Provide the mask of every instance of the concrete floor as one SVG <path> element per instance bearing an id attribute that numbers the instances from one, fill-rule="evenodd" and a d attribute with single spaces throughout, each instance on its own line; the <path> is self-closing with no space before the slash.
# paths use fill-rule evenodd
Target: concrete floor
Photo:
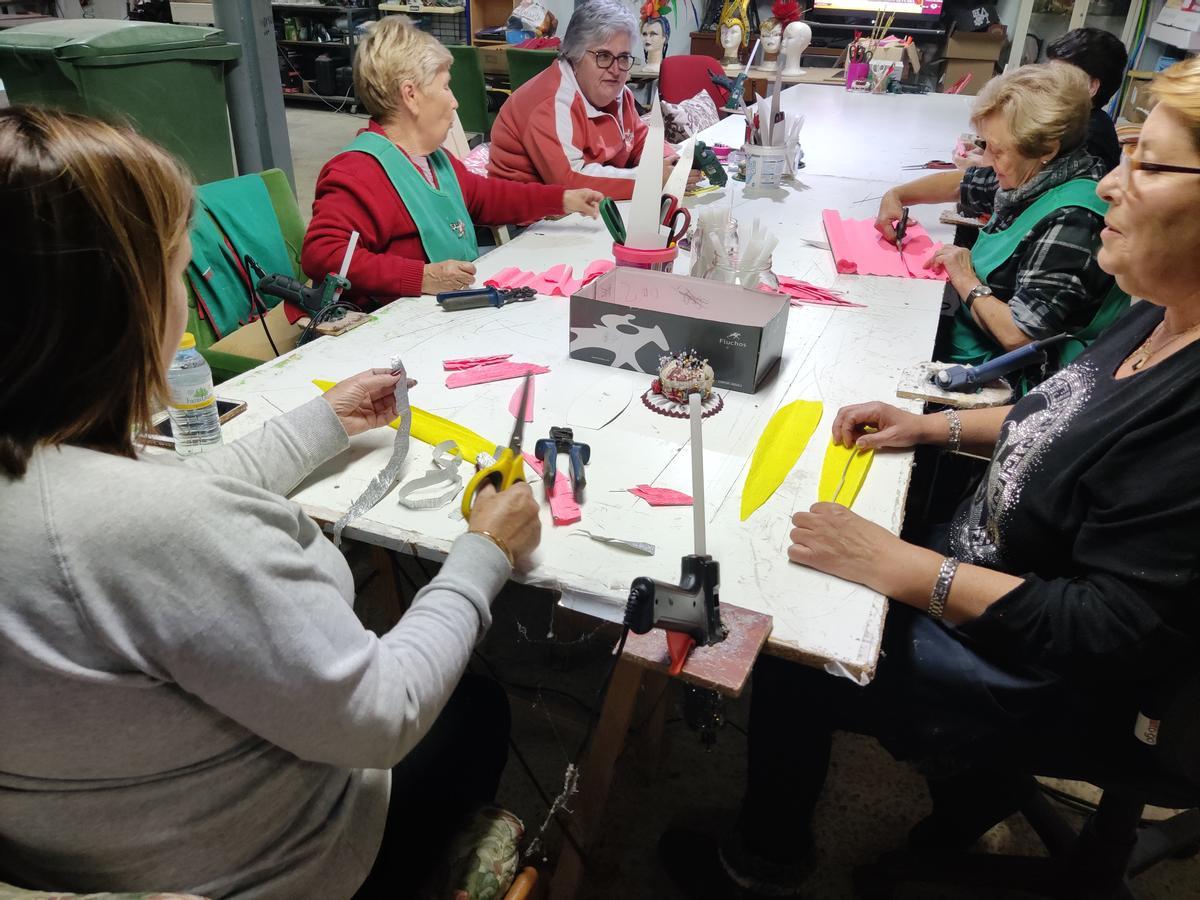
<path id="1" fill-rule="evenodd" d="M 660 832 L 672 823 L 693 823 L 722 829 L 732 822 L 744 784 L 746 697 L 726 705 L 727 724 L 709 751 L 682 720 L 679 687 L 672 687 L 664 702 L 669 703 L 666 750 L 656 772 L 637 757 L 635 739 L 618 764 L 598 847 L 594 847 L 580 900 L 684 900 L 657 863 L 656 844 Z M 545 794 L 553 798 L 561 788 L 565 769 L 585 731 L 588 715 L 606 669 L 613 639 L 605 632 L 555 621 L 550 595 L 510 586 L 494 604 L 495 623 L 471 668 L 495 674 L 508 687 L 513 709 L 513 740 Z M 872 739 L 841 734 L 835 743 L 833 764 L 817 817 L 819 864 L 809 883 L 813 900 L 852 897 L 852 868 L 902 844 L 909 828 L 929 810 L 924 782 L 910 766 L 893 761 Z M 287 113 L 301 210 L 310 216 L 313 185 L 321 166 L 364 126 L 365 118 L 315 108 L 290 106 Z M 1200 857 L 1164 863 L 1135 881 L 1140 898 L 1200 898 Z M 529 836 L 537 832 L 546 815 L 546 805 L 513 753 L 497 799 L 523 819 Z M 981 846 L 994 852 L 1040 854 L 1040 843 L 1022 818 L 1014 817 L 986 834 Z M 1018 896 L 997 891 L 939 891 L 921 885 L 898 896 L 917 898 L 1000 898 Z M 529 860 L 550 874 L 562 838 L 553 823 L 545 831 L 545 852 Z M 408 563 L 402 566 L 416 585 L 427 573 Z M 381 584 L 376 578 L 362 601 L 370 609 Z M 1096 791 L 1080 784 L 1075 791 L 1094 800 Z"/>

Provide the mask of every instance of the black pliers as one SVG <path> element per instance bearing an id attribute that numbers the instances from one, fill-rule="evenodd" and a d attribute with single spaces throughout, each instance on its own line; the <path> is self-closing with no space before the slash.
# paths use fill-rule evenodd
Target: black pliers
<path id="1" fill-rule="evenodd" d="M 537 440 L 535 444 L 535 457 L 543 463 L 543 479 L 548 493 L 552 493 L 557 473 L 556 466 L 557 453 L 568 453 L 573 494 L 577 503 L 582 501 L 586 480 L 585 467 L 590 459 L 590 448 L 587 444 L 575 442 L 571 427 L 551 427 L 550 437 Z"/>

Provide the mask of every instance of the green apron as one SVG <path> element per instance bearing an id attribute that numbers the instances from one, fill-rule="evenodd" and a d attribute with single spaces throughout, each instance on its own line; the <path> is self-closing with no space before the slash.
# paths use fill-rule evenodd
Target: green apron
<path id="1" fill-rule="evenodd" d="M 981 231 L 971 253 L 972 265 L 980 280 L 986 283 L 991 273 L 1011 257 L 1021 241 L 1044 218 L 1060 208 L 1069 207 L 1083 207 L 1103 216 L 1109 206 L 1096 193 L 1096 182 L 1088 179 L 1073 179 L 1045 192 L 1032 203 L 1004 230 L 992 233 Z M 995 340 L 980 328 L 963 304 L 956 313 L 950 336 L 948 361 L 966 365 L 978 365 L 999 355 L 1004 351 Z M 1057 345 L 1052 352 L 1056 359 L 1055 369 L 1061 368 L 1075 358 L 1109 325 L 1128 309 L 1129 297 L 1114 283 L 1091 322 L 1068 340 Z"/>
<path id="2" fill-rule="evenodd" d="M 370 131 L 359 134 L 343 152 L 361 152 L 373 157 L 381 165 L 415 223 L 427 258 L 432 263 L 448 260 L 474 261 L 480 256 L 472 222 L 453 168 L 444 150 L 439 149 L 428 157 L 439 187 L 432 186 L 402 151 L 386 137 Z"/>

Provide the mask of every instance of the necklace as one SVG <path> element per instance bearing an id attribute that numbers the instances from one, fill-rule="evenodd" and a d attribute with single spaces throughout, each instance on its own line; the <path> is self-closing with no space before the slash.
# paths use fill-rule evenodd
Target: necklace
<path id="1" fill-rule="evenodd" d="M 1131 357 L 1131 371 L 1140 371 L 1155 353 L 1153 345 L 1155 338 L 1164 325 L 1161 321 Z M 1200 329 L 1200 323 L 1170 337 L 1161 349 L 1165 349 L 1177 340 L 1190 334 Z"/>

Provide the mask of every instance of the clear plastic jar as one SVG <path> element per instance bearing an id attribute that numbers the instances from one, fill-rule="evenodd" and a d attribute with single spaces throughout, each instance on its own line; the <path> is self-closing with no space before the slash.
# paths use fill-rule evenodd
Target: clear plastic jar
<path id="1" fill-rule="evenodd" d="M 772 261 L 770 257 L 762 265 L 753 269 L 741 270 L 738 259 L 718 259 L 708 278 L 722 283 L 737 284 L 748 289 L 755 289 L 761 284 L 773 290 L 779 290 L 779 282 L 772 270 Z"/>

